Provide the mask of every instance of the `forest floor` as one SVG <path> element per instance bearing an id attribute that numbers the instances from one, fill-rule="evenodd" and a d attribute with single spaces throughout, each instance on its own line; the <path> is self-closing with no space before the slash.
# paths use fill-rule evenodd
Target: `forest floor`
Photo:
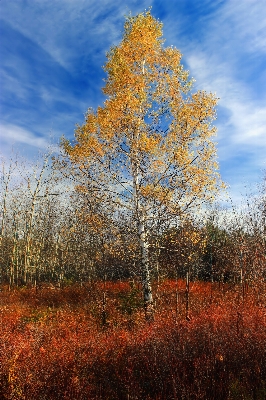
<path id="1" fill-rule="evenodd" d="M 188 303 L 185 280 L 168 280 L 154 285 L 155 312 L 153 321 L 146 321 L 142 305 L 141 287 L 128 282 L 98 282 L 72 285 L 60 289 L 47 286 L 37 288 L 22 288 L 10 290 L 3 286 L 0 295 L 0 398 L 9 400 L 98 399 L 141 399 L 224 400 L 229 399 L 266 400 L 266 283 L 259 283 L 248 286 L 201 282 L 191 282 Z"/>

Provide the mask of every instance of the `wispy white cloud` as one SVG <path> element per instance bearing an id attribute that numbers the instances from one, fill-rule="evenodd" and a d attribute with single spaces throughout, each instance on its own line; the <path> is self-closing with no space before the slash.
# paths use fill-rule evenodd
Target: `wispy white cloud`
<path id="1" fill-rule="evenodd" d="M 219 98 L 219 104 L 223 107 L 228 110 L 228 119 L 223 122 L 225 129 L 221 125 L 221 136 L 227 135 L 227 129 L 230 124 L 233 129 L 235 134 L 229 139 L 234 143 L 254 144 L 257 140 L 261 145 L 266 146 L 266 106 L 257 104 L 257 99 L 252 99 L 248 85 L 234 78 L 230 72 L 230 64 L 220 64 L 208 56 L 208 52 L 204 53 L 200 52 L 195 52 L 188 55 L 186 59 L 191 69 L 197 78 L 197 87 L 205 90 L 214 92 Z M 216 63 L 218 64 L 216 68 Z"/>
<path id="2" fill-rule="evenodd" d="M 73 58 L 81 58 L 82 54 L 90 57 L 96 61 L 100 54 L 104 55 L 111 45 L 117 43 L 120 39 L 124 21 L 124 16 L 132 10 L 133 13 L 143 11 L 144 8 L 149 6 L 150 2 L 147 0 L 142 1 L 141 4 L 135 1 L 126 2 L 123 0 L 118 0 L 114 3 L 109 0 L 74 0 L 44 0 L 41 2 L 31 2 L 27 4 L 23 2 L 15 2 L 11 4 L 1 6 L 2 12 L 13 28 L 18 30 L 27 37 L 33 40 L 55 59 L 60 65 L 69 70 L 72 70 L 73 64 Z"/>
<path id="3" fill-rule="evenodd" d="M 224 175 L 228 178 L 231 188 L 230 192 L 235 199 L 239 199 L 239 193 L 244 191 L 245 185 L 253 183 L 261 179 L 262 171 L 266 169 L 266 95 L 260 88 L 263 72 L 259 70 L 256 64 L 262 63 L 262 59 L 266 60 L 265 56 L 266 46 L 266 2 L 248 0 L 244 2 L 226 1 L 210 15 L 205 18 L 205 30 L 201 31 L 197 39 L 190 41 L 188 37 L 182 36 L 181 46 L 187 50 L 184 54 L 184 59 L 196 81 L 196 88 L 201 89 L 215 93 L 220 98 L 219 103 L 222 112 L 217 121 L 218 131 L 218 153 Z M 242 76 L 245 71 L 246 77 Z"/>
<path id="4" fill-rule="evenodd" d="M 266 52 L 266 4 L 265 0 L 247 0 L 243 1 L 229 1 L 225 2 L 219 22 L 228 28 L 224 32 L 225 37 L 228 31 L 234 31 L 234 36 L 237 41 L 242 44 L 246 51 L 255 52 Z"/>
<path id="5" fill-rule="evenodd" d="M 37 135 L 30 131 L 24 128 L 14 125 L 0 124 L 1 138 L 1 149 L 3 154 L 6 148 L 10 150 L 13 148 L 15 153 L 17 146 L 31 147 L 37 149 L 43 150 L 47 150 L 49 146 L 49 141 L 46 137 L 42 136 L 38 137 Z"/>
<path id="6" fill-rule="evenodd" d="M 130 1 L 129 6 L 120 0 L 115 3 L 105 0 L 100 2 L 96 0 L 87 1 L 83 0 L 70 1 L 66 0 L 45 0 L 41 2 L 26 3 L 22 2 L 0 2 L 1 16 L 7 28 L 6 36 L 4 64 L 2 58 L 1 73 L 5 94 L 1 101 L 3 107 L 2 120 L 9 124 L 28 127 L 28 131 L 37 131 L 45 135 L 51 129 L 58 132 L 59 138 L 62 134 L 73 135 L 75 123 L 81 123 L 87 108 L 91 106 L 96 107 L 102 102 L 103 98 L 100 88 L 104 74 L 101 68 L 105 61 L 105 53 L 112 44 L 116 44 L 121 38 L 124 21 L 124 15 L 132 10 L 133 14 L 142 10 L 149 2 L 144 0 L 141 5 L 135 1 Z M 16 138 L 12 135 L 14 143 Z"/>

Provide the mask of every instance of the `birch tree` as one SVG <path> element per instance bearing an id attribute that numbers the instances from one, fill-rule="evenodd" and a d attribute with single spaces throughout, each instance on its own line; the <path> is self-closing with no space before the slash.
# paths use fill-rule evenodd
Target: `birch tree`
<path id="1" fill-rule="evenodd" d="M 84 124 L 77 127 L 73 143 L 64 139 L 62 143 L 66 158 L 79 175 L 87 192 L 102 200 L 107 204 L 115 204 L 130 215 L 137 234 L 141 258 L 141 265 L 145 308 L 147 316 L 152 313 L 152 294 L 150 278 L 149 251 L 149 238 L 154 224 L 182 216 L 197 204 L 213 199 L 215 192 L 219 191 L 223 185 L 219 177 L 215 144 L 212 139 L 216 131 L 211 122 L 215 119 L 215 108 L 217 100 L 214 95 L 202 91 L 192 92 L 193 80 L 189 80 L 189 73 L 183 69 L 180 52 L 174 47 L 164 47 L 162 36 L 162 24 L 151 15 L 150 10 L 144 13 L 126 18 L 123 37 L 120 44 L 111 48 L 107 55 L 107 61 L 104 67 L 107 76 L 103 90 L 107 100 L 97 110 L 89 109 Z"/>

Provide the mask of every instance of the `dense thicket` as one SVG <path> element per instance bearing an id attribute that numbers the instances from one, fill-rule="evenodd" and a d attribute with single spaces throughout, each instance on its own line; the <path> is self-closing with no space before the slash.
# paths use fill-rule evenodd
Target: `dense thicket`
<path id="1" fill-rule="evenodd" d="M 69 281 L 78 282 L 99 279 L 122 279 L 140 275 L 140 255 L 138 249 L 136 232 L 130 218 L 117 212 L 116 207 L 109 207 L 80 190 L 76 191 L 70 178 L 66 178 L 47 158 L 43 164 L 24 169 L 22 164 L 12 163 L 9 169 L 3 169 L 1 180 L 1 243 L 0 254 L 1 282 L 14 286 L 29 284 L 36 284 L 46 281 L 61 285 Z M 149 249 L 153 278 L 157 280 L 166 277 L 184 277 L 189 270 L 192 279 L 199 279 L 221 281 L 249 281 L 265 278 L 265 209 L 265 188 L 262 184 L 260 195 L 253 199 L 247 199 L 242 209 L 231 208 L 227 210 L 211 209 L 193 218 L 191 216 L 184 221 L 176 220 L 168 226 L 158 224 L 149 240 Z"/>

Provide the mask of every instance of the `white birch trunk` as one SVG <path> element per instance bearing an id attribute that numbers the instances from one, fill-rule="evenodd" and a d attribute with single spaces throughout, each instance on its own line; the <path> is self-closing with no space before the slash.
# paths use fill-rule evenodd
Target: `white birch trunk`
<path id="1" fill-rule="evenodd" d="M 24 278 L 24 282 L 26 285 L 28 278 L 28 274 L 31 266 L 33 254 L 32 249 L 32 237 L 34 220 L 37 201 L 37 196 L 39 195 L 41 188 L 42 180 L 48 161 L 48 155 L 44 161 L 43 165 L 38 178 L 35 174 L 36 184 L 36 188 L 32 191 L 30 187 L 31 183 L 28 177 L 28 184 L 29 192 L 32 196 L 32 200 L 29 212 L 28 213 L 28 218 L 26 217 L 25 241 L 25 245 Z M 37 174 L 37 172 L 34 173 Z"/>
<path id="2" fill-rule="evenodd" d="M 138 233 L 138 238 L 141 254 L 141 264 L 142 278 L 143 294 L 145 313 L 147 319 L 152 319 L 153 315 L 153 301 L 151 284 L 150 279 L 149 256 L 148 244 L 146 231 L 145 226 L 145 216 L 144 211 L 141 206 L 139 200 L 139 170 L 135 155 L 133 154 L 132 164 L 133 186 L 134 208 L 135 212 L 135 216 Z"/>
<path id="3" fill-rule="evenodd" d="M 141 260 L 142 278 L 144 305 L 146 317 L 148 319 L 152 318 L 153 314 L 153 301 L 151 284 L 150 279 L 149 257 L 149 253 L 147 240 L 146 236 L 144 219 L 142 216 L 138 222 L 138 233 L 139 241 L 141 252 Z"/>

